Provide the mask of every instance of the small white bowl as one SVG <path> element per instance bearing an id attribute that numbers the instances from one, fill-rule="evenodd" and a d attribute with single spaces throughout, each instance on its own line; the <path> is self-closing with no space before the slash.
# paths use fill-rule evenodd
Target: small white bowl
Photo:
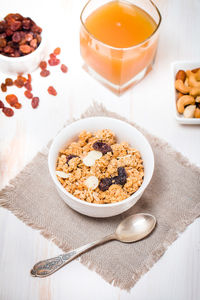
<path id="1" fill-rule="evenodd" d="M 178 113 L 176 105 L 176 94 L 175 83 L 175 79 L 176 73 L 180 70 L 191 70 L 200 67 L 200 60 L 199 62 L 185 61 L 176 61 L 171 64 L 171 75 L 173 95 L 173 104 L 175 112 L 175 117 L 177 121 L 181 124 L 195 125 L 200 124 L 200 119 L 198 118 L 186 118 L 182 115 Z"/>
<path id="2" fill-rule="evenodd" d="M 135 204 L 139 199 L 148 185 L 152 177 L 154 169 L 154 156 L 151 147 L 149 143 L 142 133 L 141 133 L 135 128 L 127 123 L 114 118 L 104 117 L 92 117 L 79 120 L 65 127 L 55 138 L 50 148 L 48 159 L 49 170 L 54 183 L 61 198 L 73 209 L 82 214 L 93 217 L 108 217 L 117 215 L 127 210 Z M 93 132 L 100 129 L 111 129 L 116 135 L 118 142 L 126 141 L 133 147 L 140 151 L 144 165 L 144 180 L 140 188 L 131 196 L 123 201 L 111 204 L 95 204 L 80 200 L 67 192 L 57 179 L 55 171 L 58 154 L 60 149 L 77 138 L 80 132 L 84 129 Z"/>
<path id="3" fill-rule="evenodd" d="M 38 66 L 41 61 L 43 60 L 46 55 L 47 50 L 46 41 L 44 30 L 43 30 L 41 34 L 41 42 L 37 49 L 31 53 L 24 56 L 18 57 L 10 57 L 0 54 L 0 72 L 2 72 L 6 74 L 13 75 L 24 73 L 30 73 L 34 71 Z"/>

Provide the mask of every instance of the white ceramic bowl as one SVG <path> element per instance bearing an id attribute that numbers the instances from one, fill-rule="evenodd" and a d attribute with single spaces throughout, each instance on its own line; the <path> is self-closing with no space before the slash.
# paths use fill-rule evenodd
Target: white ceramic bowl
<path id="1" fill-rule="evenodd" d="M 41 34 L 41 42 L 37 49 L 36 50 L 29 54 L 21 57 L 10 57 L 0 54 L 0 72 L 2 72 L 6 74 L 13 75 L 24 73 L 30 73 L 34 71 L 38 66 L 39 64 L 44 58 L 46 56 L 47 50 L 46 35 L 45 37 L 44 29 Z"/>
<path id="2" fill-rule="evenodd" d="M 108 217 L 117 215 L 127 210 L 135 204 L 142 195 L 149 183 L 152 177 L 154 168 L 154 156 L 150 145 L 144 135 L 135 128 L 127 123 L 114 118 L 104 117 L 92 117 L 79 120 L 65 127 L 55 138 L 50 148 L 48 159 L 49 170 L 54 183 L 61 198 L 73 209 L 82 214 L 93 217 Z M 95 204 L 80 200 L 65 190 L 58 180 L 55 172 L 56 162 L 59 151 L 62 147 L 76 139 L 81 131 L 85 129 L 85 130 L 93 132 L 100 129 L 106 129 L 104 128 L 110 129 L 115 133 L 119 142 L 126 141 L 132 146 L 140 151 L 144 164 L 144 180 L 140 188 L 131 196 L 123 201 L 111 204 Z"/>
<path id="3" fill-rule="evenodd" d="M 199 62 L 189 61 L 176 61 L 171 64 L 171 76 L 173 95 L 173 104 L 175 117 L 177 121 L 181 124 L 194 125 L 200 124 L 200 119 L 198 118 L 186 118 L 182 115 L 177 112 L 176 103 L 176 94 L 175 83 L 175 79 L 176 73 L 180 70 L 191 70 L 200 67 L 200 60 Z"/>

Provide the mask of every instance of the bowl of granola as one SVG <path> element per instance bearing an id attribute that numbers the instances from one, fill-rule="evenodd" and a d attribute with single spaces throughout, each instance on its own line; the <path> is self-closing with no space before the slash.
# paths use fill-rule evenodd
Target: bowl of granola
<path id="1" fill-rule="evenodd" d="M 82 214 L 93 217 L 108 217 L 117 215 L 127 210 L 137 202 L 150 182 L 154 168 L 154 158 L 151 146 L 143 134 L 134 127 L 127 123 L 117 119 L 106 117 L 92 117 L 79 120 L 65 127 L 55 138 L 50 148 L 48 159 L 49 171 L 58 192 L 62 199 L 73 209 Z"/>

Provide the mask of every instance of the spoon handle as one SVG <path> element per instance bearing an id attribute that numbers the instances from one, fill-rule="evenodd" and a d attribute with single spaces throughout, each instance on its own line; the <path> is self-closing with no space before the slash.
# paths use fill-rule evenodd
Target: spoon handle
<path id="1" fill-rule="evenodd" d="M 105 237 L 101 239 L 85 245 L 81 247 L 74 250 L 72 250 L 64 254 L 62 254 L 53 258 L 47 259 L 39 262 L 34 265 L 32 270 L 30 272 L 33 277 L 46 277 L 52 274 L 58 270 L 77 257 L 81 254 L 94 247 L 102 244 L 111 240 L 117 239 L 115 234 L 111 234 L 111 235 Z"/>

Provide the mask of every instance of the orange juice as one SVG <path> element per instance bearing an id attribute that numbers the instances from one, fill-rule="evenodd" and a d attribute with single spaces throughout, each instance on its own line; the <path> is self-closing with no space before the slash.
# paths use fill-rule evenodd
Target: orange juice
<path id="1" fill-rule="evenodd" d="M 157 25 L 151 16 L 146 12 L 137 6 L 124 1 L 111 1 L 99 7 L 95 10 L 85 19 L 84 24 L 81 29 L 80 38 L 81 53 L 87 65 L 90 67 L 107 80 L 116 85 L 123 85 L 129 81 L 146 67 L 150 65 L 155 55 L 157 44 L 157 35 L 150 37 L 156 31 Z"/>

